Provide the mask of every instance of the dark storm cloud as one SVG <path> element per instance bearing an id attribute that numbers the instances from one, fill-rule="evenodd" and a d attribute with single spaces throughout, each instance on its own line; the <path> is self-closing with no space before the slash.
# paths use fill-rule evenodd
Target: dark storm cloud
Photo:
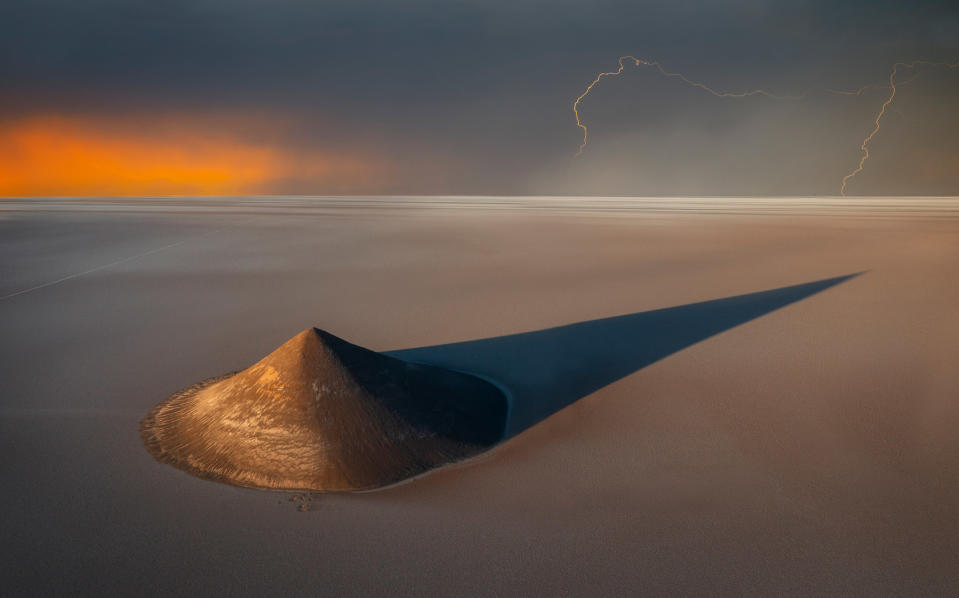
<path id="1" fill-rule="evenodd" d="M 959 60 L 959 11 L 948 2 L 775 2 L 771 1 L 601 2 L 480 1 L 338 2 L 223 0 L 148 2 L 125 0 L 10 0 L 0 10 L 0 76 L 5 90 L 0 108 L 11 115 L 38 109 L 57 112 L 250 109 L 293 115 L 302 123 L 286 134 L 289 145 L 375 144 L 413 174 L 397 183 L 395 191 L 595 193 L 728 192 L 828 193 L 855 154 L 863 128 L 869 124 L 876 96 L 863 106 L 862 122 L 848 122 L 846 162 L 824 172 L 802 160 L 816 154 L 813 139 L 803 141 L 799 180 L 784 173 L 742 132 L 755 129 L 760 139 L 779 126 L 788 137 L 806 130 L 776 119 L 777 107 L 752 103 L 752 113 L 686 94 L 651 78 L 642 89 L 624 81 L 621 97 L 591 96 L 587 116 L 596 133 L 592 154 L 574 165 L 569 159 L 579 142 L 569 105 L 598 71 L 615 67 L 616 56 L 627 53 L 658 59 L 674 69 L 728 90 L 763 86 L 787 93 L 822 87 L 851 87 L 883 81 L 892 62 L 901 59 Z M 704 147 L 731 154 L 731 141 L 752 149 L 730 159 L 756 162 L 734 176 L 726 172 L 694 184 L 716 162 Z M 826 101 L 782 117 L 841 125 L 851 103 L 836 107 Z M 637 179 L 628 154 L 657 167 Z M 630 107 L 642 102 L 650 112 L 635 114 Z"/>

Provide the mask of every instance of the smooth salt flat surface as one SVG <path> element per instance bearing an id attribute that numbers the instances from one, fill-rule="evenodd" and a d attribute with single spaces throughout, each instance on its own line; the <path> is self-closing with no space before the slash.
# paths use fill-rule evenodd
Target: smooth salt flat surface
<path id="1" fill-rule="evenodd" d="M 714 199 L 568 198 L 252 198 L 49 199 L 0 201 L 0 422 L 4 553 L 0 565 L 4 595 L 70 593 L 288 595 L 594 595 L 757 594 L 939 595 L 959 593 L 959 399 L 959 201 L 953 198 Z M 466 466 L 445 469 L 383 492 L 322 496 L 300 513 L 286 494 L 243 489 L 204 481 L 154 461 L 139 442 L 138 421 L 159 400 L 196 381 L 247 366 L 304 328 L 314 325 L 374 350 L 398 350 L 511 334 L 757 292 L 864 271 L 862 275 L 703 340 L 583 398 Z"/>

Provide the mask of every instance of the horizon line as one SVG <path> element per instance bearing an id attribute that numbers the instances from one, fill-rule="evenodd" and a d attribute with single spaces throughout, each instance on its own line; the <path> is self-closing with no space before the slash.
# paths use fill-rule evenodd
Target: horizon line
<path id="1" fill-rule="evenodd" d="M 941 199 L 959 199 L 959 193 L 953 195 L 923 194 L 857 195 L 756 195 L 734 194 L 698 195 L 666 194 L 661 195 L 591 194 L 483 194 L 429 193 L 363 193 L 341 194 L 298 194 L 266 193 L 264 194 L 159 194 L 137 195 L 52 195 L 0 196 L 0 201 L 13 200 L 26 200 L 103 199 L 172 199 L 195 198 L 221 199 L 232 198 L 344 198 L 371 197 L 394 198 L 422 197 L 453 198 L 554 198 L 637 199 L 833 199 L 847 201 L 861 199 L 906 198 Z"/>

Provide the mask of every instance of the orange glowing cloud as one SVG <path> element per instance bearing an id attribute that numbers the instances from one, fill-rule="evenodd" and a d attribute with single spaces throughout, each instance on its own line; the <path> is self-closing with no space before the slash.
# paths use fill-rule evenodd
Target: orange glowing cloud
<path id="1" fill-rule="evenodd" d="M 169 195 L 219 195 L 271 193 L 271 187 L 292 180 L 310 189 L 303 192 L 323 193 L 349 191 L 359 186 L 367 190 L 388 171 L 382 163 L 361 156 L 299 150 L 268 141 L 269 135 L 250 136 L 249 127 L 268 128 L 270 123 L 261 118 L 217 120 L 216 124 L 197 117 L 144 118 L 109 121 L 105 119 L 43 115 L 0 123 L 0 196 Z"/>

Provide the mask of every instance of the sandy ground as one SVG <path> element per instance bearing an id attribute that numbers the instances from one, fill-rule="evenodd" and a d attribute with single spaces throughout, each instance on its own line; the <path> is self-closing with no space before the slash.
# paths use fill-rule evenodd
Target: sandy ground
<path id="1" fill-rule="evenodd" d="M 0 407 L 2 551 L 0 573 L 5 596 L 77 592 L 360 595 L 737 595 L 760 594 L 936 595 L 959 591 L 959 201 L 897 200 L 851 202 L 547 200 L 468 200 L 462 208 L 453 200 L 223 200 L 3 201 L 0 205 Z M 594 393 L 508 441 L 473 464 L 440 471 L 383 492 L 315 497 L 302 513 L 288 494 L 243 489 L 204 481 L 158 463 L 141 447 L 137 422 L 157 401 L 199 380 L 247 366 L 304 328 L 314 325 L 374 350 L 402 349 L 500 335 L 772 289 L 862 271 L 867 273 L 691 346 Z"/>

